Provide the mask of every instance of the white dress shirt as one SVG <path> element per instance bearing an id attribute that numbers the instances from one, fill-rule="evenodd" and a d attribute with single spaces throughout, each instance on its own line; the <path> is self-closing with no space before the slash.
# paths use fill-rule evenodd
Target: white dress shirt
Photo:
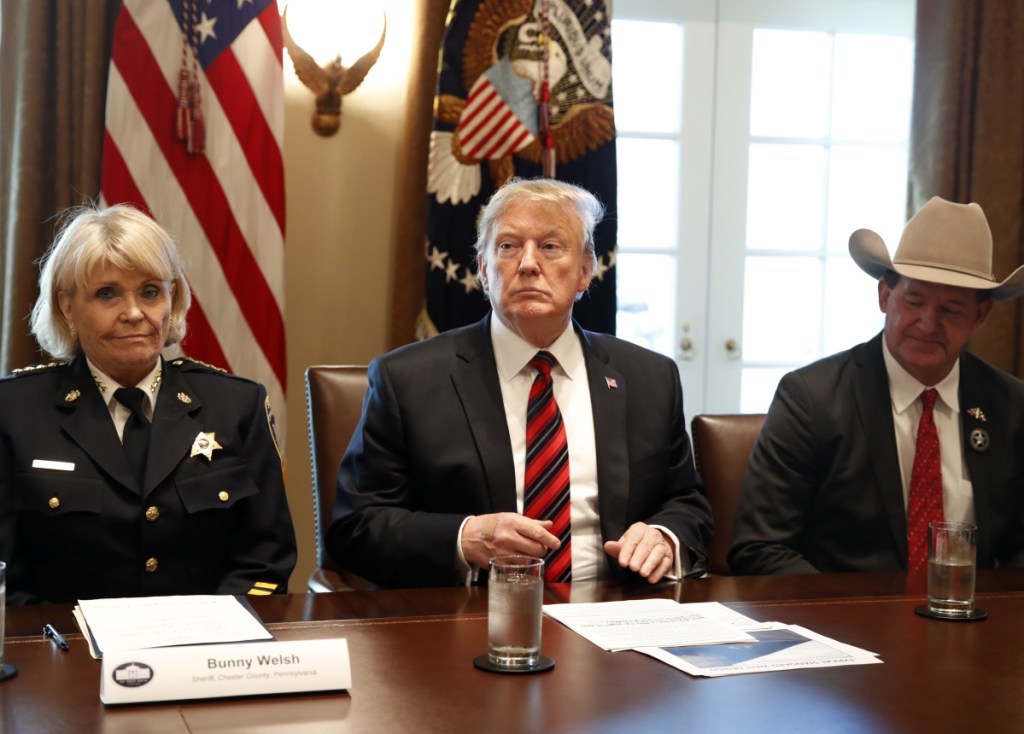
<path id="1" fill-rule="evenodd" d="M 922 412 L 920 393 L 932 386 L 939 393 L 933 411 L 940 448 L 944 517 L 946 521 L 975 522 L 972 484 L 967 474 L 964 460 L 959 398 L 960 365 L 958 359 L 948 375 L 936 385 L 923 385 L 906 371 L 893 357 L 883 339 L 883 355 L 889 379 L 891 404 L 896 437 L 905 508 L 908 500 L 919 420 Z"/>
<path id="2" fill-rule="evenodd" d="M 123 432 L 131 411 L 114 398 L 114 392 L 121 387 L 139 387 L 146 397 L 142 404 L 142 409 L 147 418 L 152 420 L 156 402 L 162 380 L 162 361 L 158 360 L 153 369 L 136 386 L 122 386 L 100 370 L 86 357 L 86 361 L 93 378 L 100 390 L 114 423 L 118 436 L 123 441 Z"/>

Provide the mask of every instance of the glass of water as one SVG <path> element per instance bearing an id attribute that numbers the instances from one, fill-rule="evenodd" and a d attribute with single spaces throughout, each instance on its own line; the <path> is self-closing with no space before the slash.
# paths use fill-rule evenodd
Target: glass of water
<path id="1" fill-rule="evenodd" d="M 928 608 L 933 614 L 954 618 L 960 618 L 970 616 L 974 607 L 976 564 L 976 525 L 962 522 L 934 522 L 929 524 L 928 563 Z"/>
<path id="2" fill-rule="evenodd" d="M 6 564 L 0 560 L 0 681 L 13 677 L 16 673 L 16 668 L 5 661 L 4 655 L 5 620 L 6 598 Z"/>
<path id="3" fill-rule="evenodd" d="M 513 669 L 533 669 L 540 663 L 544 563 L 542 559 L 518 555 L 491 558 L 488 581 L 488 660 L 495 667 Z"/>

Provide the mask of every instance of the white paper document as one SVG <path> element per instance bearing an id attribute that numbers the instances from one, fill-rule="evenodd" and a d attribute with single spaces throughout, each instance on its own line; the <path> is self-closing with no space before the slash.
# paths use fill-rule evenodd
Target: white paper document
<path id="1" fill-rule="evenodd" d="M 101 657 L 103 652 L 201 644 L 270 640 L 273 636 L 247 606 L 232 595 L 191 595 L 81 600 L 75 610 L 75 617 L 91 645 L 95 657 Z"/>
<path id="2" fill-rule="evenodd" d="M 558 621 L 603 649 L 613 651 L 644 647 L 670 647 L 741 642 L 752 642 L 756 639 L 742 628 L 759 624 L 718 603 L 695 603 L 681 604 L 669 599 L 650 599 L 627 601 L 543 605 L 543 610 L 546 615 Z"/>
<path id="3" fill-rule="evenodd" d="M 827 638 L 802 627 L 772 623 L 750 631 L 755 642 L 691 647 L 638 647 L 637 650 L 694 676 L 715 677 L 748 673 L 882 663 L 876 654 Z"/>

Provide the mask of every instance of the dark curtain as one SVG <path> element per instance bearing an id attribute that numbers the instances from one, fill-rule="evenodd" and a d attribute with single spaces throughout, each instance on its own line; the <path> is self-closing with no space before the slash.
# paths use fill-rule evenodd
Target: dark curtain
<path id="1" fill-rule="evenodd" d="M 28 332 L 27 316 L 36 297 L 38 268 L 35 262 L 53 239 L 55 215 L 67 206 L 84 203 L 98 197 L 103 136 L 106 77 L 113 26 L 121 0 L 6 0 L 0 4 L 0 230 L 0 266 L 3 278 L 0 312 L 0 374 L 41 359 L 36 344 Z"/>
<path id="2" fill-rule="evenodd" d="M 908 208 L 913 213 L 934 195 L 962 203 L 977 202 L 986 213 L 994 239 L 993 275 L 1000 281 L 1024 261 L 1024 0 L 918 0 Z M 1007 371 L 1024 378 L 1024 344 L 1022 338 L 1022 299 L 996 305 L 987 325 L 970 340 L 969 349 Z"/>

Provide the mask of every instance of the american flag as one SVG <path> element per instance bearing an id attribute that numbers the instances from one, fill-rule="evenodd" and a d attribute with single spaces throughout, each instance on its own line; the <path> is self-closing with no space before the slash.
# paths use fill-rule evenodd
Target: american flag
<path id="1" fill-rule="evenodd" d="M 182 346 L 187 355 L 264 383 L 277 413 L 283 412 L 286 381 L 283 268 L 285 219 L 284 169 L 282 156 L 283 110 L 282 35 L 275 0 L 124 0 L 115 28 L 108 84 L 101 196 L 105 204 L 130 202 L 148 211 L 178 239 L 195 297 L 189 316 L 189 332 Z"/>

